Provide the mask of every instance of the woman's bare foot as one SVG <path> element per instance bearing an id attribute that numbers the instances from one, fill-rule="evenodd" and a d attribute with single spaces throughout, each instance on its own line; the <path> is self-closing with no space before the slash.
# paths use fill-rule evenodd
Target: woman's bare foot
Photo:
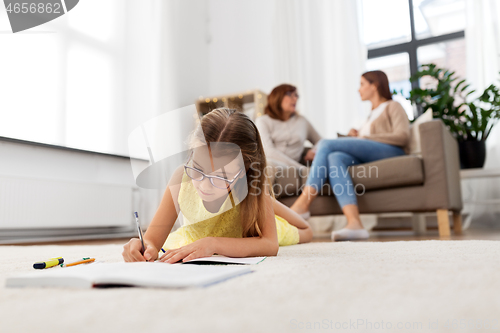
<path id="1" fill-rule="evenodd" d="M 299 214 L 299 215 L 308 212 L 308 208 L 309 208 L 307 204 L 300 202 L 300 195 L 299 197 L 290 208 L 292 210 Z"/>
<path id="2" fill-rule="evenodd" d="M 346 226 L 342 229 L 332 232 L 331 237 L 332 241 L 351 240 L 368 239 L 369 235 L 368 231 L 363 228 L 359 214 L 358 206 L 354 204 L 345 205 L 342 209 L 344 214 L 346 217 L 348 222 Z"/>
<path id="3" fill-rule="evenodd" d="M 296 201 L 290 208 L 292 210 L 302 217 L 304 220 L 308 220 L 310 217 L 310 213 L 308 209 L 308 206 L 299 202 L 298 203 L 300 196 Z"/>
<path id="4" fill-rule="evenodd" d="M 352 221 L 348 221 L 347 225 L 344 227 L 345 229 L 356 230 L 364 229 L 364 227 L 361 222 L 360 220 L 350 220 Z"/>
<path id="5" fill-rule="evenodd" d="M 347 224 L 345 228 L 353 230 L 364 229 L 363 225 L 362 225 L 357 205 L 353 204 L 348 204 L 343 207 L 342 210 L 344 214 L 347 219 Z"/>
<path id="6" fill-rule="evenodd" d="M 305 217 L 305 215 L 309 214 L 309 207 L 311 203 L 315 198 L 317 195 L 316 191 L 311 187 L 309 186 L 305 186 L 301 194 L 293 204 L 290 208 L 297 213 L 302 216 Z"/>

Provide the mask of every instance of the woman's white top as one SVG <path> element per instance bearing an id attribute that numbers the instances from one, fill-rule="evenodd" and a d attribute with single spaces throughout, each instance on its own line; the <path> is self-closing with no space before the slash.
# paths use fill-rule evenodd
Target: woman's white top
<path id="1" fill-rule="evenodd" d="M 267 159 L 275 163 L 298 167 L 303 165 L 299 161 L 304 150 L 304 144 L 307 139 L 314 145 L 322 138 L 305 117 L 298 114 L 293 114 L 288 120 L 284 121 L 274 119 L 266 115 L 257 118 L 255 122 L 261 137 Z"/>
<path id="2" fill-rule="evenodd" d="M 389 101 L 388 101 L 381 103 L 378 107 L 372 110 L 371 111 L 367 119 L 363 125 L 361 127 L 358 132 L 358 137 L 368 136 L 371 134 L 370 131 L 371 124 L 374 120 L 380 116 L 385 109 Z"/>

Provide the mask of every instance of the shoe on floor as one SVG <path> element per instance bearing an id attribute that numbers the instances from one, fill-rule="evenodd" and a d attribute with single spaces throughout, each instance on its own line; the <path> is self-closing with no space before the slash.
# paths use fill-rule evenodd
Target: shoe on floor
<path id="1" fill-rule="evenodd" d="M 345 228 L 335 231 L 333 231 L 331 235 L 331 240 L 334 241 L 358 240 L 367 239 L 369 238 L 369 232 L 365 229 L 350 229 Z"/>

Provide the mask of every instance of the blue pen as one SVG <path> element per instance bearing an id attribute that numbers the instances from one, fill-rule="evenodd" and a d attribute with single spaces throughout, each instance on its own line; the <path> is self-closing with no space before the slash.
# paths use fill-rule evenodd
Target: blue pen
<path id="1" fill-rule="evenodd" d="M 138 213 L 136 212 L 134 212 L 134 214 L 136 222 L 138 232 L 140 240 L 141 240 L 142 248 L 142 254 L 146 253 L 145 252 L 145 248 L 143 238 L 143 233 L 139 222 Z"/>

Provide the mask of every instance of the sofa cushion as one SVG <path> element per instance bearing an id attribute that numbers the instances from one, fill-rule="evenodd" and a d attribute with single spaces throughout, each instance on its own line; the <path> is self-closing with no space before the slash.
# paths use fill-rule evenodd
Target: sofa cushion
<path id="1" fill-rule="evenodd" d="M 407 155 L 380 160 L 369 163 L 357 165 L 350 168 L 350 173 L 353 180 L 354 184 L 362 184 L 366 191 L 388 188 L 418 185 L 422 185 L 424 181 L 423 166 L 422 161 L 420 157 L 412 155 Z"/>
<path id="2" fill-rule="evenodd" d="M 379 160 L 374 162 L 357 165 L 349 168 L 349 173 L 352 178 L 358 193 L 361 192 L 382 189 L 397 187 L 420 185 L 424 183 L 424 177 L 422 161 L 420 157 L 412 155 L 406 155 L 397 157 Z M 276 197 L 285 197 L 297 195 L 299 191 L 306 183 L 308 174 L 310 169 L 305 167 L 299 169 L 292 167 L 277 167 L 275 170 L 275 179 L 273 189 Z M 327 183 L 320 194 L 327 195 L 334 195 L 330 187 Z"/>
<path id="3" fill-rule="evenodd" d="M 302 187 L 306 183 L 309 170 L 309 168 L 305 167 L 298 168 L 290 166 L 275 165 L 272 170 L 274 177 L 273 190 L 276 197 L 282 197 L 293 196 L 298 195 Z"/>

